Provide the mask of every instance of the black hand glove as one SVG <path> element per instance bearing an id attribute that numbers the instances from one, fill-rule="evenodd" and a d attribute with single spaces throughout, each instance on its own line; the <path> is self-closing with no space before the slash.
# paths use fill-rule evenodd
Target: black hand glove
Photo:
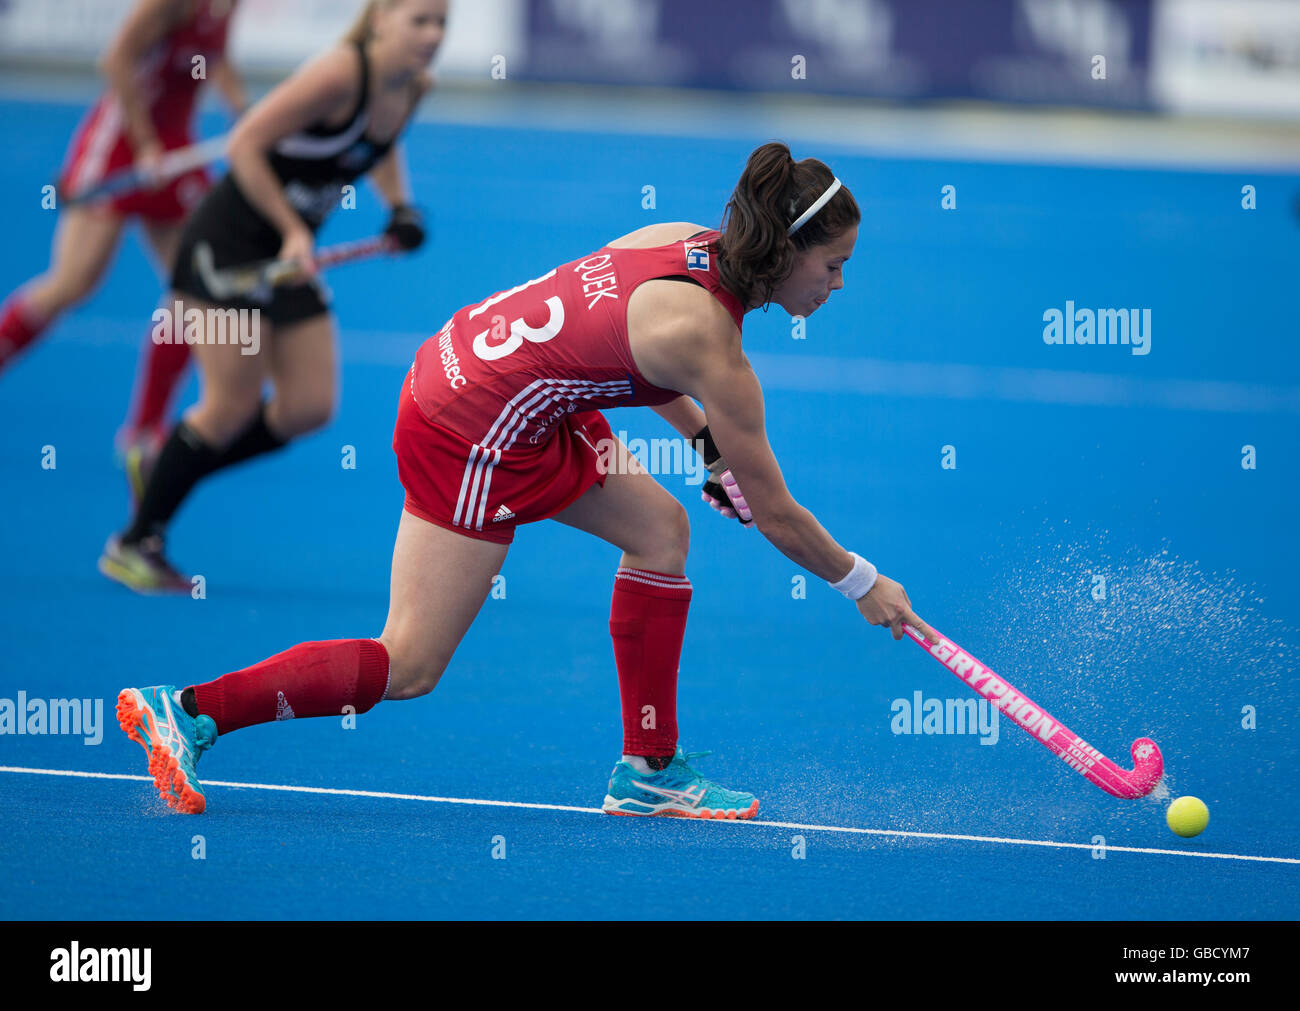
<path id="1" fill-rule="evenodd" d="M 399 205 L 393 209 L 384 234 L 392 238 L 402 251 L 411 251 L 419 247 L 424 242 L 426 235 L 422 213 L 412 205 Z"/>
<path id="2" fill-rule="evenodd" d="M 718 512 L 729 518 L 736 518 L 746 527 L 752 525 L 752 517 L 747 518 L 740 514 L 722 482 L 726 479 L 730 479 L 734 488 L 734 478 L 730 478 L 730 472 L 726 467 L 706 425 L 692 440 L 692 444 L 710 471 L 709 479 L 701 486 L 701 498 Z M 747 507 L 745 511 L 748 517 Z"/>

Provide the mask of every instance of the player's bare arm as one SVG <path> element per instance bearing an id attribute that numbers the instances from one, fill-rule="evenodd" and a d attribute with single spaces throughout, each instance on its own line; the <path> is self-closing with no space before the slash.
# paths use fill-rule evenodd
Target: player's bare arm
<path id="1" fill-rule="evenodd" d="M 390 210 L 390 218 L 384 233 L 401 249 L 408 252 L 417 249 L 425 240 L 426 234 L 423 215 L 412 203 L 412 193 L 405 154 L 400 144 L 395 144 L 369 173 L 369 177 Z"/>
<path id="2" fill-rule="evenodd" d="M 319 56 L 270 93 L 244 116 L 233 132 L 228 154 L 231 172 L 245 196 L 280 232 L 286 241 L 280 256 L 299 259 L 309 265 L 314 241 L 310 230 L 290 203 L 268 160 L 267 154 L 280 139 L 321 120 L 330 120 L 356 100 L 358 93 L 357 55 L 351 48 L 339 46 Z"/>
<path id="3" fill-rule="evenodd" d="M 660 415 L 678 433 L 689 439 L 693 438 L 705 427 L 707 420 L 703 411 L 690 396 L 683 396 L 666 404 L 655 406 L 651 408 L 655 413 Z"/>
<path id="4" fill-rule="evenodd" d="M 211 68 L 210 74 L 212 82 L 220 93 L 231 113 L 236 118 L 240 117 L 249 107 L 248 94 L 242 77 L 228 59 L 222 59 Z"/>
<path id="5" fill-rule="evenodd" d="M 826 581 L 837 584 L 852 575 L 856 561 L 790 493 L 766 436 L 762 388 L 741 348 L 740 335 L 729 315 L 705 292 L 678 283 L 675 291 L 663 290 L 657 325 L 642 320 L 649 331 L 636 342 L 637 364 L 652 382 L 685 392 L 701 402 L 715 443 L 742 488 L 758 530 L 785 556 Z M 895 639 L 902 639 L 904 621 L 931 637 L 935 634 L 914 613 L 903 586 L 879 574 L 869 592 L 857 600 L 860 612 L 872 624 L 890 627 Z M 638 315 L 634 304 L 629 307 L 630 326 Z"/>

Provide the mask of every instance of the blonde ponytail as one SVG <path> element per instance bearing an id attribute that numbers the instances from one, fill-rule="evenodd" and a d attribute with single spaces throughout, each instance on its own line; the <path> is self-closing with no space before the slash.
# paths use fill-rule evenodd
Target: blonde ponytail
<path id="1" fill-rule="evenodd" d="M 366 0 L 356 19 L 342 38 L 343 42 L 359 45 L 363 45 L 368 41 L 371 34 L 373 17 L 383 0 Z"/>

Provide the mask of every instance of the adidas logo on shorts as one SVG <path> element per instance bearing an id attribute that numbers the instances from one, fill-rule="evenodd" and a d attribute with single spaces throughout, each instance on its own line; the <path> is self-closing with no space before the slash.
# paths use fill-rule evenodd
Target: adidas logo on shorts
<path id="1" fill-rule="evenodd" d="M 498 507 L 498 509 L 493 517 L 492 522 L 501 522 L 512 518 L 516 515 L 503 504 Z"/>

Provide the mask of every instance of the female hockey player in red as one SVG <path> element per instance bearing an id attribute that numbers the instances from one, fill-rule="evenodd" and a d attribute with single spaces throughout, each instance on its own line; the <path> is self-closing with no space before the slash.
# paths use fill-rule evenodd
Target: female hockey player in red
<path id="1" fill-rule="evenodd" d="M 109 88 L 84 117 L 73 139 L 60 178 L 59 191 L 74 196 L 129 168 L 156 172 L 165 153 L 192 145 L 192 125 L 202 84 L 211 78 L 237 116 L 246 104 L 244 89 L 225 57 L 230 21 L 238 0 L 137 0 L 100 61 Z M 171 272 L 185 215 L 208 190 L 208 177 L 201 167 L 155 185 L 64 209 L 60 213 L 49 270 L 13 293 L 0 309 L 0 369 L 49 327 L 61 313 L 87 298 L 105 273 L 130 217 L 138 217 L 161 272 Z M 170 398 L 187 362 L 188 350 L 184 344 L 158 345 L 146 339 L 144 363 L 123 441 L 128 444 L 155 441 Z"/>
<path id="2" fill-rule="evenodd" d="M 182 234 L 167 301 L 205 320 L 203 339 L 192 348 L 201 383 L 200 399 L 172 430 L 145 479 L 133 517 L 124 530 L 110 538 L 98 565 L 104 575 L 138 592 L 190 592 L 190 581 L 164 558 L 164 535 L 174 514 L 198 482 L 227 467 L 281 448 L 291 439 L 325 425 L 334 410 L 338 387 L 335 321 L 313 263 L 316 230 L 341 203 L 346 186 L 368 174 L 392 210 L 387 232 L 397 247 L 414 250 L 425 237 L 420 215 L 412 206 L 399 137 L 432 84 L 427 69 L 444 37 L 448 0 L 368 0 L 347 36 L 275 88 L 242 118 L 229 143 L 230 170 L 189 217 Z M 289 283 L 239 297 L 219 289 L 199 263 L 200 249 L 207 250 L 217 271 L 277 258 L 302 264 L 302 274 Z M 252 333 L 225 334 L 225 313 L 257 327 L 256 343 L 242 343 Z M 269 380 L 275 392 L 264 403 L 263 390 Z"/>
<path id="3" fill-rule="evenodd" d="M 686 223 L 650 225 L 509 290 L 459 310 L 418 352 L 400 394 L 394 445 L 406 498 L 394 548 L 388 620 L 379 638 L 306 642 L 246 669 L 182 689 L 169 685 L 120 692 L 117 717 L 126 733 L 145 747 L 158 790 L 178 811 L 199 812 L 206 806 L 194 763 L 221 733 L 292 716 L 338 716 L 348 705 L 361 714 L 381 700 L 413 699 L 434 689 L 487 595 L 519 524 L 552 518 L 606 540 L 624 552 L 614 580 L 610 625 L 622 703 L 624 742 L 603 802 L 610 814 L 750 819 L 759 807 L 754 795 L 723 788 L 699 776 L 677 744 L 676 702 L 678 666 L 692 588 L 684 573 L 689 536 L 687 515 L 675 498 L 634 462 L 599 412 L 599 407 L 649 405 L 704 451 L 720 506 L 751 522 L 778 550 L 852 599 L 865 619 L 903 637 L 902 622 L 934 636 L 913 611 L 904 588 L 843 547 L 790 494 L 766 437 L 762 389 L 741 348 L 743 314 L 773 301 L 794 315 L 810 316 L 843 284 L 842 268 L 854 249 L 860 213 L 851 195 L 820 160 L 794 162 L 784 144 L 768 143 L 753 152 L 726 209 L 721 232 Z M 642 729 L 644 706 L 658 714 L 653 729 Z"/>

